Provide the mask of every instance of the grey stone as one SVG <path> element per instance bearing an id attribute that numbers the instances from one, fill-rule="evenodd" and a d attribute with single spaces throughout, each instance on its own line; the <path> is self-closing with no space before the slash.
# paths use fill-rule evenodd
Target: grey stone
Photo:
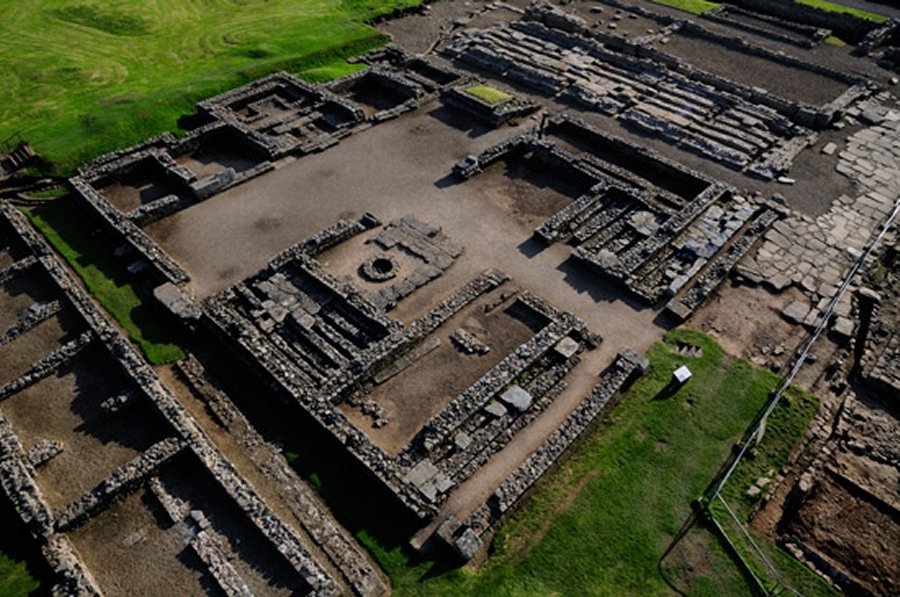
<path id="1" fill-rule="evenodd" d="M 509 406 L 521 412 L 527 410 L 531 405 L 533 401 L 533 396 L 519 385 L 513 385 L 506 390 L 500 397 L 500 400 Z"/>
<path id="2" fill-rule="evenodd" d="M 803 301 L 798 300 L 791 303 L 782 310 L 782 315 L 789 321 L 793 323 L 802 323 L 810 312 L 810 308 L 808 304 Z"/>

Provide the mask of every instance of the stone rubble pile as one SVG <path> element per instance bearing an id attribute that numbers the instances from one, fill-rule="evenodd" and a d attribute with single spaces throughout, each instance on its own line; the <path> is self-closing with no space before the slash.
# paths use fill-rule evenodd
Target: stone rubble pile
<path id="1" fill-rule="evenodd" d="M 449 338 L 458 349 L 465 354 L 474 355 L 481 355 L 486 354 L 490 351 L 490 347 L 478 339 L 475 335 L 468 331 L 461 328 L 452 333 Z"/>

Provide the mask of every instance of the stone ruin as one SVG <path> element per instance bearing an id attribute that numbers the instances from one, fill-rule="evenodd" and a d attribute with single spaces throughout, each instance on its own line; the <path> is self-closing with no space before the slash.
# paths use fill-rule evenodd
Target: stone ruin
<path id="1" fill-rule="evenodd" d="M 304 528 L 302 534 L 278 517 L 205 434 L 191 415 L 81 289 L 17 210 L 6 204 L 0 205 L 0 246 L 14 246 L 14 264 L 0 271 L 0 280 L 47 278 L 58 296 L 51 305 L 36 304 L 3 336 L 10 342 L 29 333 L 21 322 L 50 317 L 62 309 L 77 315 L 81 330 L 74 340 L 53 351 L 0 389 L 0 485 L 33 537 L 37 541 L 57 579 L 52 593 L 60 595 L 102 595 L 103 586 L 78 553 L 80 530 L 138 490 L 149 488 L 169 515 L 173 526 L 183 525 L 187 545 L 195 552 L 220 590 L 229 595 L 248 595 L 247 584 L 233 565 L 235 555 L 218 524 L 211 524 L 197 504 L 191 506 L 170 495 L 159 479 L 168 476 L 171 462 L 178 460 L 177 470 L 187 467 L 201 471 L 193 479 L 208 477 L 246 521 L 244 527 L 266 542 L 306 592 L 325 595 L 348 594 L 381 595 L 387 586 L 349 535 L 339 527 L 319 502 L 309 499 L 309 491 L 284 464 L 273 472 L 287 488 L 291 485 Z M 44 496 L 46 479 L 39 472 L 67 449 L 63 441 L 46 437 L 26 448 L 16 422 L 4 416 L 5 404 L 52 373 L 63 371 L 81 351 L 94 350 L 128 383 L 125 390 L 100 404 L 101 417 L 127 417 L 136 404 L 151 408 L 164 422 L 164 436 L 131 460 L 111 471 L 90 491 L 63 508 L 52 508 Z M 125 538 L 128 546 L 146 540 L 141 531 L 133 538 Z M 146 425 L 147 421 L 129 419 L 127 424 Z"/>
<path id="2" fill-rule="evenodd" d="M 354 284 L 334 278 L 316 259 L 318 242 L 304 241 L 276 258 L 263 271 L 203 302 L 203 326 L 235 351 L 262 377 L 295 403 L 302 415 L 311 419 L 341 444 L 413 513 L 426 522 L 433 519 L 453 489 L 469 478 L 551 404 L 566 386 L 565 377 L 584 349 L 592 349 L 601 341 L 578 318 L 557 309 L 530 293 L 513 289 L 508 276 L 496 271 L 485 271 L 431 309 L 428 313 L 406 325 L 390 318 Z M 371 400 L 379 388 L 424 359 L 443 343 L 437 335 L 455 315 L 482 303 L 484 314 L 519 311 L 531 321 L 532 337 L 509 353 L 433 414 L 401 448 L 387 451 L 348 413 L 357 408 L 374 419 L 373 430 L 391 425 L 383 408 Z M 597 415 L 604 404 L 640 369 L 642 360 L 631 354 L 622 357 L 598 385 L 591 405 L 533 455 L 543 463 L 520 474 L 534 482 Z M 431 228 L 408 217 L 387 225 L 375 238 L 380 247 L 407 240 L 411 231 L 426 232 L 417 242 L 434 235 Z M 452 344 L 472 359 L 489 353 L 491 338 L 456 329 L 448 335 Z M 505 511 L 527 488 L 518 476 L 507 483 L 522 488 L 518 493 L 506 488 Z M 486 526 L 484 520 L 476 533 L 477 538 Z"/>
<path id="3" fill-rule="evenodd" d="M 767 182 L 786 174 L 796 156 L 846 114 L 862 116 L 859 101 L 873 91 L 867 81 L 717 33 L 694 22 L 668 17 L 613 0 L 602 3 L 651 21 L 657 29 L 635 38 L 590 26 L 581 18 L 538 3 L 522 12 L 522 19 L 460 30 L 429 59 L 390 45 L 362 57 L 363 70 L 326 85 L 310 85 L 282 72 L 198 103 L 198 127 L 180 139 L 167 134 L 92 162 L 70 180 L 76 198 L 112 238 L 132 272 L 147 276 L 157 299 L 192 330 L 235 355 L 303 418 L 322 429 L 432 532 L 415 546 L 441 542 L 467 561 L 482 547 L 485 535 L 614 403 L 617 393 L 645 370 L 647 362 L 627 348 L 601 373 L 593 390 L 471 514 L 459 518 L 442 513 L 449 497 L 548 409 L 566 388 L 569 373 L 600 340 L 581 319 L 516 286 L 505 273 L 489 269 L 464 282 L 425 313 L 406 323 L 388 314 L 449 269 L 464 250 L 437 227 L 409 215 L 384 224 L 374 215 L 342 220 L 274 256 L 259 272 L 198 304 L 188 293 L 189 276 L 141 228 L 307 154 L 328 150 L 341 140 L 437 100 L 492 127 L 513 124 L 543 108 L 541 126 L 517 132 L 452 167 L 457 178 L 470 179 L 498 161 L 528 155 L 562 179 L 585 180 L 587 190 L 534 229 L 534 238 L 544 245 L 567 243 L 574 260 L 680 320 L 686 320 L 733 270 L 745 280 L 781 280 L 767 256 L 797 253 L 786 237 L 804 225 L 780 202 L 749 195 L 601 129 L 603 119 Z M 135 384 L 106 398 L 102 407 L 111 417 L 149 399 L 171 426 L 171 435 L 160 439 L 56 516 L 42 503 L 34 473 L 67 448 L 50 437 L 24 449 L 11 433 L 0 434 L 7 492 L 20 493 L 22 518 L 45 529 L 46 556 L 72 587 L 97 587 L 67 535 L 139 486 L 148 488 L 226 594 L 250 593 L 232 550 L 209 514 L 190 506 L 165 477 L 170 462 L 190 458 L 217 481 L 312 592 L 378 594 L 386 587 L 353 540 L 344 532 L 192 358 L 178 364 L 179 375 L 204 402 L 217 423 L 237 434 L 255 462 L 281 483 L 305 532 L 298 534 L 271 512 L 134 352 L 84 300 L 78 299 L 97 324 L 37 361 L 27 374 L 0 389 L 0 401 L 62 367 L 91 345 L 107 346 Z M 664 49 L 667 38 L 681 34 L 839 83 L 844 92 L 820 106 L 798 101 L 697 68 Z M 813 18 L 786 21 L 764 0 L 723 5 L 703 18 L 802 48 L 814 46 L 832 32 L 854 31 L 865 53 L 892 45 L 897 23 L 868 28 Z M 415 375 L 446 348 L 471 364 L 492 361 L 420 421 L 390 411 L 378 393 Z M 891 308 L 864 292 L 858 301 L 876 303 L 874 331 L 867 337 L 862 375 L 869 383 L 896 386 L 897 336 L 877 317 Z M 513 347 L 500 347 L 496 338 L 459 322 L 468 313 L 528 320 L 529 334 Z M 67 305 L 62 299 L 34 305 L 0 336 L 0 346 L 13 341 Z M 374 253 L 358 261 L 355 274 L 341 277 L 328 266 L 328 252 L 362 239 Z M 484 80 L 525 90 L 493 104 L 465 91 Z M 38 250 L 0 271 L 0 281 L 53 260 Z M 839 165 L 875 177 L 875 167 L 853 153 Z M 832 282 L 817 278 L 807 282 L 820 304 Z M 577 109 L 585 119 L 547 109 L 550 101 Z M 812 326 L 819 310 L 806 307 L 799 321 Z M 760 238 L 765 243 L 754 259 L 743 259 Z M 852 228 L 852 217 L 831 225 Z M 816 252 L 812 242 L 800 252 Z"/>
<path id="4" fill-rule="evenodd" d="M 734 5 L 723 3 L 702 15 L 704 19 L 724 24 L 734 28 L 776 41 L 805 48 L 811 48 L 820 43 L 833 33 L 830 29 L 812 26 L 746 10 Z"/>
<path id="5" fill-rule="evenodd" d="M 520 21 L 498 23 L 486 29 L 462 31 L 441 51 L 458 65 L 489 72 L 551 97 L 562 98 L 584 109 L 607 115 L 638 131 L 646 133 L 730 167 L 768 180 L 785 173 L 796 155 L 818 138 L 813 129 L 825 128 L 853 102 L 869 93 L 868 82 L 759 47 L 740 39 L 728 38 L 707 30 L 690 21 L 673 21 L 666 29 L 644 39 L 627 39 L 559 23 L 555 9 L 534 4 Z M 782 99 L 760 88 L 753 88 L 698 69 L 655 47 L 651 42 L 679 31 L 773 61 L 826 76 L 848 86 L 841 95 L 822 107 Z"/>
<path id="6" fill-rule="evenodd" d="M 443 87 L 434 80 L 456 81 L 457 74 L 396 51 L 387 56 L 382 50 L 371 57 L 373 65 L 326 85 L 310 85 L 287 73 L 277 73 L 197 104 L 198 120 L 205 122 L 180 139 L 167 133 L 133 147 L 102 156 L 82 168 L 68 181 L 76 198 L 119 246 L 116 254 L 131 261 L 128 269 L 134 273 L 148 271 L 157 284 L 170 283 L 179 287 L 191 279 L 188 273 L 167 255 L 141 228 L 269 171 L 282 160 L 325 150 L 349 135 L 417 108 Z M 383 106 L 379 110 L 365 101 Z M 411 79 L 404 76 L 407 65 Z"/>
<path id="7" fill-rule="evenodd" d="M 775 202 L 746 199 L 728 187 L 670 161 L 649 150 L 611 136 L 568 115 L 552 116 L 539 131 L 512 137 L 457 165 L 453 171 L 464 179 L 475 175 L 491 164 L 511 154 L 532 154 L 564 178 L 582 176 L 589 180 L 590 190 L 561 209 L 535 230 L 535 237 L 547 244 L 564 241 L 573 246 L 572 258 L 617 281 L 651 305 L 668 300 L 667 311 L 683 321 L 711 294 L 775 221 L 789 213 L 786 207 Z"/>

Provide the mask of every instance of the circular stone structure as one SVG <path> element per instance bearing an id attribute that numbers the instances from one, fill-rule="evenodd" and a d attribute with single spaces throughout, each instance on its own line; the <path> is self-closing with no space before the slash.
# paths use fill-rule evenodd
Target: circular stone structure
<path id="1" fill-rule="evenodd" d="M 374 256 L 365 261 L 360 268 L 362 276 L 366 279 L 375 282 L 382 282 L 395 278 L 399 270 L 399 264 L 395 258 L 383 253 Z"/>

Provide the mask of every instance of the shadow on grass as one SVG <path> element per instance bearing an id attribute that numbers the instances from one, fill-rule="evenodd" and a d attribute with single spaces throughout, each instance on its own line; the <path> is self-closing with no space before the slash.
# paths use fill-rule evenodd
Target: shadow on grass
<path id="1" fill-rule="evenodd" d="M 740 559 L 731 546 L 716 530 L 704 515 L 695 510 L 689 516 L 657 562 L 657 568 L 660 576 L 673 592 L 682 595 L 706 592 L 712 590 L 714 594 L 721 591 L 714 586 L 695 586 L 697 571 L 705 568 L 715 552 L 720 552 L 732 561 L 739 575 L 745 582 L 748 592 L 752 595 L 756 581 L 743 565 Z"/>
<path id="2" fill-rule="evenodd" d="M 127 278 L 121 265 L 112 258 L 112 248 L 107 246 L 94 226 L 79 214 L 70 203 L 64 199 L 34 208 L 27 213 L 32 222 L 44 235 L 48 241 L 69 264 L 100 303 L 118 322 L 140 346 L 151 363 L 160 364 L 173 361 L 182 357 L 183 353 L 178 346 L 178 338 L 171 326 L 165 325 L 166 315 L 161 308 L 143 297 L 140 290 Z"/>
<path id="3" fill-rule="evenodd" d="M 654 401 L 665 401 L 675 396 L 682 385 L 672 378 L 652 399 Z"/>
<path id="4" fill-rule="evenodd" d="M 31 540 L 28 532 L 5 495 L 0 491 L 0 566 L 0 591 L 4 596 L 15 597 L 28 595 L 35 596 L 50 595 L 50 587 L 54 581 L 53 572 L 47 565 L 35 543 Z"/>

